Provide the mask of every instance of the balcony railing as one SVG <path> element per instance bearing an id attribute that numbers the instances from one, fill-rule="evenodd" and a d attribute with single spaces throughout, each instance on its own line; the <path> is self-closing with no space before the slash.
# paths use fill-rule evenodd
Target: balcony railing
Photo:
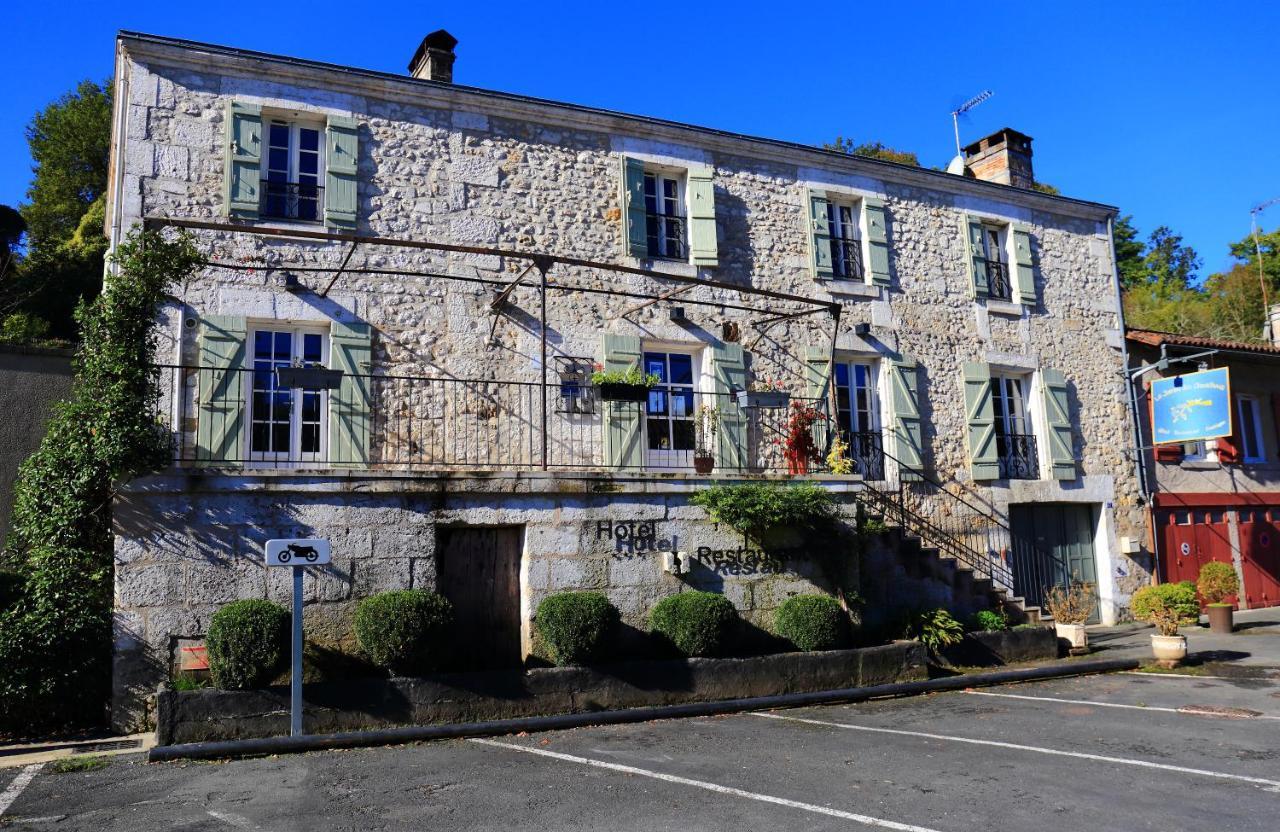
<path id="1" fill-rule="evenodd" d="M 1036 439 L 1034 435 L 1012 434 L 997 434 L 996 441 L 1000 475 L 1004 479 L 1039 479 L 1039 466 Z"/>
<path id="2" fill-rule="evenodd" d="M 649 212 L 646 216 L 648 253 L 649 257 L 682 260 L 687 259 L 687 244 L 686 225 L 684 216 Z"/>
<path id="3" fill-rule="evenodd" d="M 857 238 L 833 237 L 830 240 L 833 276 L 839 279 L 862 281 L 864 275 L 861 244 Z"/>
<path id="4" fill-rule="evenodd" d="M 846 433 L 844 437 L 849 446 L 848 455 L 853 464 L 854 472 L 866 480 L 880 481 L 885 479 L 885 456 L 882 437 L 879 432 L 860 432 Z"/>
<path id="5" fill-rule="evenodd" d="M 1012 299 L 1012 288 L 1007 264 L 999 261 L 989 260 L 986 264 L 987 287 L 988 297 L 992 299 L 1008 301 Z"/>
<path id="6" fill-rule="evenodd" d="M 320 222 L 323 218 L 323 187 L 317 184 L 271 181 L 262 181 L 261 186 L 261 199 L 259 209 L 260 216 L 266 218 L 296 220 L 303 222 Z"/>
<path id="7" fill-rule="evenodd" d="M 354 467 L 381 470 L 646 470 L 694 471 L 696 414 L 703 404 L 719 408 L 721 433 L 709 444 L 715 458 L 714 472 L 788 473 L 791 467 L 784 455 L 790 413 L 787 409 L 742 408 L 733 395 L 695 392 L 691 398 L 654 390 L 646 402 L 600 401 L 595 388 L 549 383 L 393 375 L 345 375 L 334 391 L 274 389 L 267 370 L 233 370 L 161 365 L 162 385 L 176 391 L 161 419 L 172 433 L 175 463 L 264 467 Z M 814 445 L 824 457 L 829 427 L 824 417 L 813 427 Z M 811 461 L 809 472 L 825 471 L 823 461 Z M 825 402 L 792 398 L 821 409 Z M 725 436 L 739 436 L 726 447 Z M 269 440 L 271 447 L 254 447 Z"/>

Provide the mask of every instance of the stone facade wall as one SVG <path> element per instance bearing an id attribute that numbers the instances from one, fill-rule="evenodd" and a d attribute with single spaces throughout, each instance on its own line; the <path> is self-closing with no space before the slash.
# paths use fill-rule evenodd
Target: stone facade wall
<path id="1" fill-rule="evenodd" d="M 1146 540 L 1130 459 L 1131 430 L 1119 374 L 1124 360 L 1105 208 L 935 174 L 682 126 L 368 74 L 346 73 L 125 38 L 118 60 L 119 113 L 110 219 L 115 239 L 145 215 L 222 221 L 224 106 L 231 99 L 302 117 L 353 116 L 360 125 L 358 234 L 555 254 L 783 292 L 842 305 L 839 357 L 882 359 L 906 352 L 919 362 L 925 466 L 946 486 L 1000 517 L 1018 501 L 1087 502 L 1096 506 L 1098 567 L 1106 621 L 1122 615 L 1128 593 L 1147 576 L 1150 564 L 1118 552 L 1118 534 Z M 373 372 L 400 376 L 538 382 L 541 377 L 537 291 L 518 288 L 490 338 L 492 285 L 420 275 L 364 273 L 361 268 L 425 272 L 485 280 L 509 280 L 529 265 L 526 259 L 362 244 L 328 297 L 318 295 L 351 247 L 200 230 L 198 238 L 215 263 L 183 289 L 161 323 L 165 354 L 176 364 L 196 363 L 194 319 L 212 313 L 297 322 L 366 321 L 374 328 Z M 717 346 L 725 324 L 737 324 L 748 352 L 748 376 L 781 379 L 794 395 L 805 395 L 805 347 L 831 344 L 831 319 L 821 314 L 775 323 L 760 333 L 751 323 L 799 307 L 699 286 L 681 296 L 687 319 L 670 321 L 667 303 L 628 312 L 638 298 L 564 291 L 547 294 L 550 355 L 601 358 L 601 332 L 636 335 L 650 345 Z M 961 363 L 975 360 L 1028 372 L 1051 366 L 1064 372 L 1070 385 L 1078 479 L 974 483 L 969 475 Z M 713 169 L 719 266 L 634 259 L 625 249 L 618 175 L 623 155 L 680 168 L 706 164 Z M 884 200 L 891 254 L 889 287 L 814 279 L 809 272 L 808 189 Z M 375 397 L 381 412 L 399 414 L 428 436 L 451 436 L 484 453 L 479 466 L 499 471 L 537 463 L 527 431 L 501 436 L 491 420 L 496 392 L 468 381 L 461 391 L 384 388 Z M 1030 227 L 1038 301 L 1032 306 L 972 300 L 962 225 L 965 212 Z M 152 624 L 136 620 L 130 592 L 199 592 L 164 563 L 201 562 L 180 534 L 168 551 L 160 528 L 156 545 L 123 543 L 122 564 L 153 559 L 154 577 L 131 583 L 132 566 L 123 569 L 117 588 L 127 628 Z M 638 292 L 666 291 L 675 285 L 658 279 L 559 264 L 548 277 L 563 286 Z M 552 449 L 574 464 L 601 465 L 598 419 L 555 416 L 552 428 L 581 430 L 582 442 Z M 528 508 L 529 534 L 576 540 L 584 531 L 555 525 L 565 517 L 548 506 L 545 517 Z M 247 524 L 274 525 L 270 506 L 235 493 L 219 498 Z M 345 593 L 415 581 L 414 567 L 402 558 L 365 586 L 359 572 Z M 608 570 L 591 575 L 636 610 L 653 599 Z M 190 429 L 189 401 L 199 380 L 174 374 L 173 419 Z M 165 610 L 149 633 L 189 631 L 198 621 L 189 614 Z M 353 498 L 336 479 L 319 478 L 331 492 L 316 504 L 339 515 Z M 548 586 L 574 585 L 574 567 L 548 568 Z M 397 430 L 381 428 L 374 439 L 393 461 Z M 225 597 L 258 589 L 252 571 L 242 588 L 215 581 Z M 286 266 L 309 291 L 287 293 L 280 282 Z M 525 429 L 538 417 L 522 403 L 507 403 Z M 880 420 L 888 428 L 893 414 L 881 374 Z M 626 487 L 602 500 L 619 507 L 639 498 Z M 695 304 L 769 304 L 774 313 Z M 485 522 L 481 506 L 458 522 Z M 855 323 L 869 323 L 869 335 L 854 335 Z M 192 600 L 207 613 L 217 600 Z"/>

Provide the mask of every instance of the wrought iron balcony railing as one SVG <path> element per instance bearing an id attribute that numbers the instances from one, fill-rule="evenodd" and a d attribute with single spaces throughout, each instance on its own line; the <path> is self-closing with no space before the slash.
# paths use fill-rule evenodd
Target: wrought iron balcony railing
<path id="1" fill-rule="evenodd" d="M 650 212 L 646 214 L 647 226 L 647 242 L 649 257 L 682 260 L 687 259 L 687 242 L 685 217 L 679 215 L 654 213 Z"/>
<path id="2" fill-rule="evenodd" d="M 885 472 L 883 442 L 881 433 L 872 431 L 845 433 L 845 440 L 849 445 L 848 455 L 853 464 L 854 472 L 866 480 L 880 481 L 885 479 Z"/>
<path id="3" fill-rule="evenodd" d="M 1001 434 L 996 437 L 1000 474 L 1002 479 L 1039 479 L 1039 464 L 1036 439 L 1034 435 L 1014 434 Z"/>
<path id="4" fill-rule="evenodd" d="M 1012 299 L 1012 288 L 1007 264 L 999 261 L 989 260 L 986 264 L 988 298 L 1008 301 Z"/>
<path id="5" fill-rule="evenodd" d="M 261 217 L 266 218 L 294 220 L 304 222 L 321 222 L 323 218 L 323 187 L 316 184 L 273 181 L 262 181 L 261 186 L 262 197 L 260 201 L 259 212 Z"/>
<path id="6" fill-rule="evenodd" d="M 833 274 L 835 278 L 862 281 L 864 277 L 861 243 L 857 238 L 831 237 L 830 242 Z"/>

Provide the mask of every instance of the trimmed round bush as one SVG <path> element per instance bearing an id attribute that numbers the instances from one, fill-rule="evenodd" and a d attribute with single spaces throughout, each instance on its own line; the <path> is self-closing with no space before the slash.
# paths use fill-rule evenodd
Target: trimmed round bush
<path id="1" fill-rule="evenodd" d="M 846 646 L 848 639 L 848 616 L 834 597 L 820 594 L 807 594 L 788 598 L 775 612 L 775 631 L 777 635 L 791 642 L 798 650 L 805 651 L 831 650 Z"/>
<path id="2" fill-rule="evenodd" d="M 690 591 L 667 597 L 658 602 L 650 613 L 650 629 L 653 634 L 667 641 L 680 653 L 686 656 L 711 656 L 719 654 L 726 648 L 737 620 L 737 613 L 731 602 L 721 594 L 701 591 Z"/>
<path id="3" fill-rule="evenodd" d="M 1209 605 L 1221 605 L 1226 596 L 1238 594 L 1239 588 L 1238 580 L 1234 567 L 1230 564 L 1219 561 L 1211 561 L 1202 566 L 1198 576 L 1197 587 L 1200 594 Z"/>
<path id="4" fill-rule="evenodd" d="M 260 599 L 233 601 L 213 614 L 205 639 L 209 669 L 215 686 L 222 689 L 242 690 L 266 687 L 288 664 L 291 617 L 289 611 L 279 604 Z"/>
<path id="5" fill-rule="evenodd" d="M 551 654 L 550 658 L 559 666 L 583 665 L 598 657 L 620 620 L 619 612 L 601 592 L 561 592 L 547 597 L 538 606 L 535 617 L 535 626 Z"/>
<path id="6" fill-rule="evenodd" d="M 1200 609 L 1195 586 L 1190 580 L 1177 583 L 1167 583 L 1143 587 L 1134 593 L 1130 601 L 1132 615 L 1137 619 L 1153 623 L 1161 635 L 1170 636 L 1177 635 L 1179 626 L 1194 623 L 1198 620 Z"/>
<path id="7" fill-rule="evenodd" d="M 431 668 L 444 653 L 448 634 L 453 618 L 452 606 L 447 599 L 432 591 L 413 589 L 385 592 L 365 598 L 358 603 L 354 616 L 354 633 L 361 649 L 373 662 L 397 675 L 410 675 Z"/>

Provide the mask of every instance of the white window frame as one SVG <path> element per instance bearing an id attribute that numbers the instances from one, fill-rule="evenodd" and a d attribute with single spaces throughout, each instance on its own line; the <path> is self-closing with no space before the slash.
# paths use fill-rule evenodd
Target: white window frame
<path id="1" fill-rule="evenodd" d="M 1045 420 L 1046 416 L 1037 404 L 1043 393 L 1043 378 L 1041 373 L 1023 369 L 1006 369 L 991 368 L 994 428 L 997 441 L 1001 434 L 1010 435 L 1009 427 L 1015 419 L 1021 424 L 1022 431 L 1013 435 L 1030 436 L 1034 438 L 1036 454 L 1035 479 L 1044 479 L 1051 473 L 1048 461 L 1048 426 Z M 1018 416 L 1010 416 L 1007 405 L 1010 400 L 1007 383 L 1012 381 L 1017 381 L 1021 394 L 1019 402 L 1022 413 Z M 1001 417 L 996 417 L 994 400 L 999 395 L 1001 402 Z"/>
<path id="2" fill-rule="evenodd" d="M 299 175 L 313 175 L 299 173 L 302 152 L 300 139 L 301 130 L 314 130 L 317 134 L 315 185 L 318 189 L 317 210 L 315 219 L 284 216 L 264 216 L 268 220 L 309 224 L 324 223 L 324 189 L 326 182 L 327 128 L 323 122 L 296 119 L 287 115 L 272 115 L 264 112 L 264 141 L 261 168 L 264 197 L 269 198 L 265 190 L 271 181 L 270 174 L 274 169 L 270 167 L 272 126 L 283 126 L 287 128 L 289 138 L 287 168 L 285 182 L 291 185 L 299 185 Z"/>
<path id="3" fill-rule="evenodd" d="M 827 194 L 827 209 L 828 235 L 831 240 L 840 239 L 850 240 L 856 244 L 855 248 L 861 260 L 862 274 L 862 281 L 866 283 L 869 279 L 866 268 L 868 260 L 867 254 L 864 249 L 862 200 L 842 195 Z M 836 273 L 837 265 L 836 253 L 834 247 L 831 251 L 833 280 L 855 280 L 854 276 L 847 273 L 843 274 Z M 840 215 L 842 211 L 848 211 L 848 219 Z"/>
<path id="4" fill-rule="evenodd" d="M 691 384 L 663 384 L 662 387 L 674 387 L 691 391 L 693 395 L 693 412 L 688 416 L 694 427 L 694 448 L 688 451 L 672 449 L 649 449 L 649 423 L 648 400 L 644 404 L 642 433 L 646 467 L 666 469 L 693 468 L 693 453 L 697 450 L 697 409 L 706 402 L 704 398 L 708 380 L 704 378 L 703 350 L 697 346 L 662 343 L 645 343 L 642 348 L 641 369 L 646 371 L 645 356 L 651 353 L 670 355 L 686 355 L 691 357 Z M 672 417 L 669 403 L 665 417 L 669 434 Z"/>
<path id="5" fill-rule="evenodd" d="M 1263 439 L 1261 403 L 1257 397 L 1251 394 L 1237 394 L 1237 416 L 1239 425 L 1240 447 L 1241 460 L 1246 463 L 1262 463 L 1266 461 L 1266 451 Z M 1253 425 L 1252 438 L 1246 434 L 1244 414 L 1246 406 L 1250 409 Z M 1249 454 L 1248 447 L 1250 437 L 1252 439 L 1255 453 Z"/>
<path id="6" fill-rule="evenodd" d="M 691 256 L 689 238 L 689 210 L 686 185 L 687 171 L 668 168 L 645 165 L 643 171 L 644 191 L 646 218 L 646 243 L 647 253 L 650 258 L 687 262 Z M 678 218 L 681 224 L 683 253 L 672 254 L 665 251 L 666 245 L 666 235 L 659 234 L 659 251 L 654 251 L 648 247 L 648 220 L 649 212 L 647 188 L 651 176 L 655 184 L 655 204 L 658 209 L 655 214 L 659 216 Z M 668 182 L 675 184 L 675 197 L 666 197 L 663 185 Z M 684 214 L 674 213 L 668 210 L 673 205 Z"/>
<path id="7" fill-rule="evenodd" d="M 302 365 L 303 335 L 321 335 L 321 359 L 318 366 L 329 367 L 331 351 L 331 333 L 329 327 L 281 321 L 253 321 L 248 327 L 245 355 L 246 368 L 245 379 L 245 409 L 244 446 L 247 450 L 246 457 L 251 464 L 284 465 L 300 465 L 324 462 L 328 460 L 329 411 L 330 399 L 328 390 L 319 390 L 319 451 L 304 454 L 301 450 L 302 428 L 302 412 L 298 397 L 291 394 L 290 410 L 289 450 L 285 452 L 275 451 L 253 451 L 253 434 L 255 410 L 254 385 L 257 334 L 261 332 L 289 332 L 291 337 L 291 363 L 295 366 Z"/>

